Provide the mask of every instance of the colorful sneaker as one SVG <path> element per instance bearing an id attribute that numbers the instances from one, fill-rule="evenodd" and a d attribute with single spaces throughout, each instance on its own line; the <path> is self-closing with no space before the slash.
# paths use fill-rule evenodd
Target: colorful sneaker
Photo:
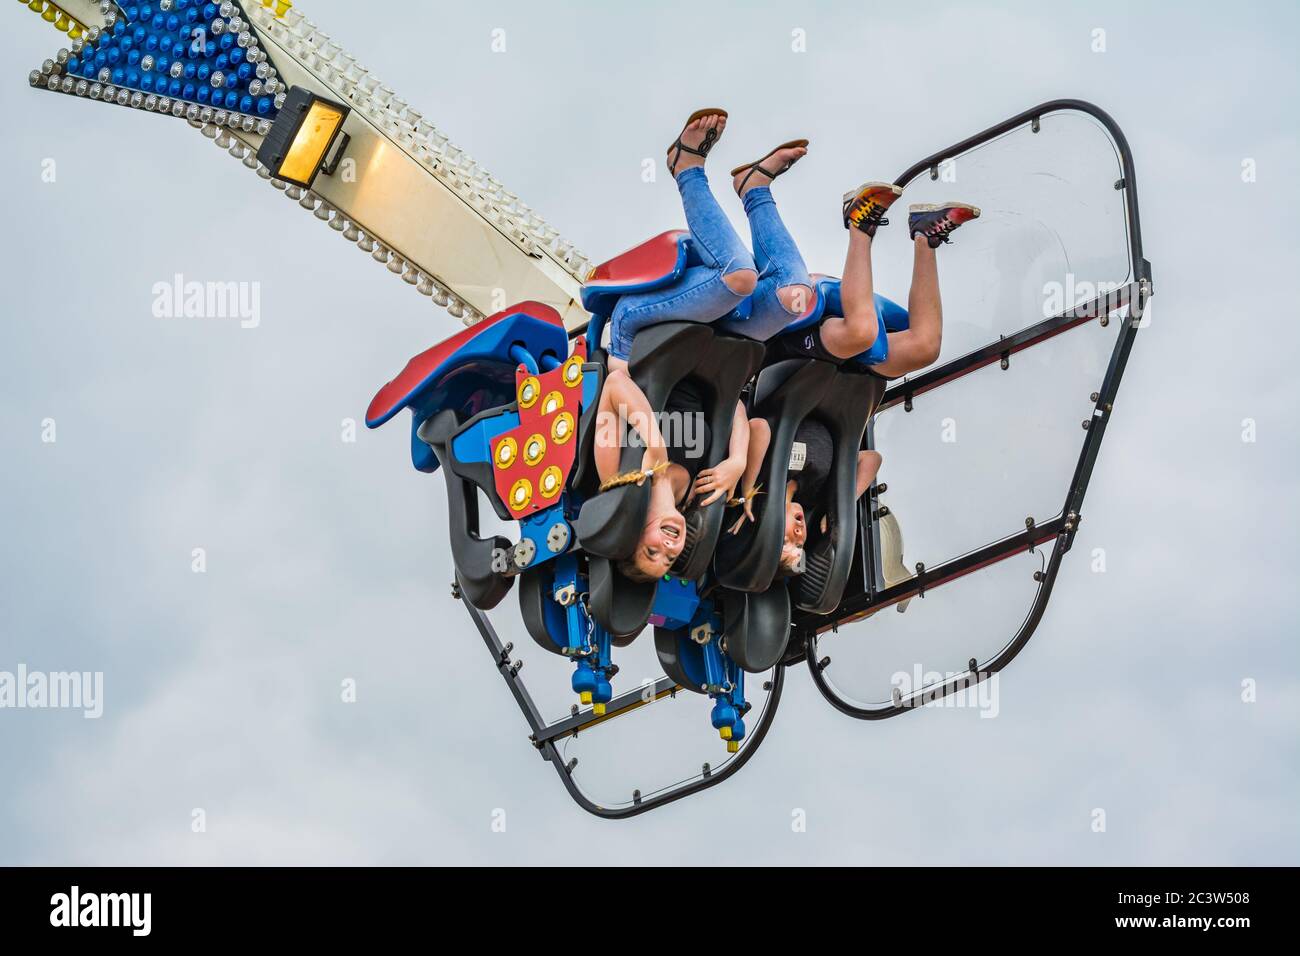
<path id="1" fill-rule="evenodd" d="M 876 182 L 868 182 L 844 195 L 842 209 L 845 228 L 856 228 L 873 237 L 878 226 L 888 224 L 888 220 L 884 218 L 884 213 L 901 194 L 903 189 L 893 184 Z"/>
<path id="2" fill-rule="evenodd" d="M 926 237 L 931 248 L 937 248 L 940 244 L 950 242 L 949 235 L 962 224 L 980 216 L 980 210 L 975 206 L 963 203 L 949 202 L 950 203 L 914 204 L 909 207 L 909 230 L 911 239 L 921 235 Z"/>

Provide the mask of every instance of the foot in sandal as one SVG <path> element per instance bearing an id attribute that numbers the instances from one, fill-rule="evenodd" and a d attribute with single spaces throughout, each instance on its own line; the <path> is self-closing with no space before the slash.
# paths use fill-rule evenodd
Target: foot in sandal
<path id="1" fill-rule="evenodd" d="M 800 159 L 807 154 L 808 139 L 800 139 L 787 142 L 776 148 L 759 160 L 736 167 L 731 171 L 734 189 L 742 198 L 748 190 L 756 187 L 770 185 L 773 180 L 788 170 Z"/>
<path id="2" fill-rule="evenodd" d="M 728 114 L 723 110 L 714 107 L 695 111 L 688 119 L 682 131 L 667 152 L 668 169 L 674 177 L 683 170 L 703 166 L 706 158 L 725 128 Z"/>

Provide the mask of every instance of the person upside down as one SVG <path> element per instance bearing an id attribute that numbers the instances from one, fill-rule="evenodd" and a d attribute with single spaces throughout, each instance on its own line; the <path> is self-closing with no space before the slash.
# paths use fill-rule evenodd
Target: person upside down
<path id="1" fill-rule="evenodd" d="M 750 299 L 750 315 L 732 326 L 743 333 L 744 322 L 782 328 L 810 312 L 816 301 L 812 280 L 797 246 L 779 214 L 771 185 L 808 153 L 807 139 L 788 140 L 758 160 L 732 169 L 732 184 L 750 224 L 751 246 L 747 247 L 736 233 L 709 187 L 704 163 L 728 125 L 726 111 L 707 108 L 693 113 L 668 151 L 667 164 L 679 191 L 692 242 L 703 264 L 686 268 L 678 281 L 659 289 L 621 297 L 611 317 L 609 366 L 616 390 L 610 400 L 622 399 L 649 413 L 649 403 L 625 371 L 636 332 L 664 321 L 714 322 Z M 871 349 L 881 332 L 880 310 L 895 310 L 909 318 L 906 330 L 887 333 L 888 357 L 871 371 L 887 379 L 902 376 L 935 362 L 941 349 L 942 319 L 936 252 L 959 226 L 980 216 L 978 208 L 962 202 L 910 205 L 908 227 L 913 249 L 913 272 L 906 310 L 874 292 L 871 252 L 877 229 L 889 223 L 884 215 L 903 190 L 892 183 L 867 182 L 844 195 L 840 214 L 849 238 L 840 290 L 843 316 L 823 316 L 815 327 L 779 334 L 769 343 L 768 359 L 813 358 L 842 363 Z M 752 518 L 756 483 L 771 436 L 771 423 L 747 417 L 743 404 L 737 405 L 728 458 L 716 468 L 693 473 L 679 451 L 677 463 L 663 446 L 652 415 L 645 415 L 646 468 L 669 483 L 668 489 L 652 494 L 651 515 L 633 561 L 647 577 L 663 574 L 682 551 L 685 523 L 678 508 L 700 493 L 706 505 L 725 495 L 744 509 L 732 532 Z M 802 471 L 787 481 L 785 538 L 781 564 L 788 572 L 801 569 L 810 526 L 824 532 L 827 518 L 814 508 L 832 464 L 833 444 L 825 426 L 811 418 L 802 422 L 794 437 L 807 451 Z M 856 492 L 859 498 L 874 480 L 883 459 L 876 451 L 861 451 L 858 458 Z M 665 411 L 697 412 L 695 396 L 674 390 Z M 608 475 L 597 465 L 603 481 L 617 470 L 617 446 L 605 455 Z"/>
<path id="2" fill-rule="evenodd" d="M 687 384 L 673 390 L 668 410 L 691 416 L 701 425 L 693 441 L 686 441 L 684 430 L 675 430 L 674 440 L 667 444 L 646 396 L 623 367 L 609 370 L 599 398 L 594 455 L 602 490 L 622 484 L 650 480 L 651 492 L 647 517 L 632 557 L 620 564 L 620 572 L 635 581 L 654 581 L 666 575 L 683 550 L 686 536 L 685 508 L 696 499 L 702 508 L 731 493 L 745 469 L 749 444 L 748 418 L 739 404 L 732 427 L 727 457 L 715 467 L 702 470 L 703 457 L 711 439 L 700 395 Z M 629 427 L 645 450 L 639 471 L 619 474 L 622 447 L 630 440 Z"/>

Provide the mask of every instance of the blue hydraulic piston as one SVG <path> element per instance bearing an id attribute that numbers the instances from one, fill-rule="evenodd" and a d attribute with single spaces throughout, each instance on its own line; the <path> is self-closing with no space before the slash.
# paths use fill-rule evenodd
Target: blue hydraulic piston
<path id="1" fill-rule="evenodd" d="M 612 640 L 608 632 L 591 618 L 585 603 L 586 581 L 578 575 L 576 556 L 566 553 L 557 559 L 552 597 L 565 611 L 566 643 L 561 652 L 576 663 L 571 685 L 581 704 L 591 705 L 593 714 L 600 716 L 605 713 L 605 706 L 612 697 Z"/>
<path id="2" fill-rule="evenodd" d="M 745 734 L 744 716 L 749 708 L 744 696 L 744 672 L 726 653 L 724 648 L 725 636 L 721 632 L 721 617 L 711 609 L 690 631 L 690 643 L 697 647 L 703 672 L 703 690 L 714 704 L 710 712 L 711 724 L 725 743 L 729 753 L 736 753 Z"/>

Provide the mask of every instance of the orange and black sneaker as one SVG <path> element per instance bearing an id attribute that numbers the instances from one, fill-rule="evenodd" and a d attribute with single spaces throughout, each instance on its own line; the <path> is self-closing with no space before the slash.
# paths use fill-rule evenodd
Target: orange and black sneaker
<path id="1" fill-rule="evenodd" d="M 980 210 L 972 205 L 956 202 L 947 203 L 915 204 L 909 207 L 909 232 L 912 239 L 921 234 L 927 239 L 930 247 L 935 248 L 950 241 L 949 237 L 959 226 L 980 216 Z"/>
<path id="2" fill-rule="evenodd" d="M 844 195 L 842 209 L 845 228 L 856 228 L 873 237 L 878 226 L 888 224 L 888 220 L 884 218 L 884 213 L 889 207 L 902 193 L 902 189 L 894 184 L 877 182 L 868 182 L 849 192 Z"/>

